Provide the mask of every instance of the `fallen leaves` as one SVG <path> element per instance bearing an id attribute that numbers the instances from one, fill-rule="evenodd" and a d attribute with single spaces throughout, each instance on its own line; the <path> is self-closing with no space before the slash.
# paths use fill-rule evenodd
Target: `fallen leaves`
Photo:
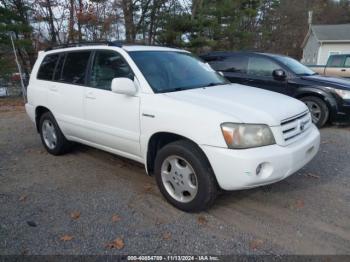
<path id="1" fill-rule="evenodd" d="M 115 214 L 112 216 L 112 222 L 115 223 L 121 220 L 121 217 L 119 215 Z"/>
<path id="2" fill-rule="evenodd" d="M 305 207 L 305 203 L 304 200 L 299 199 L 297 200 L 296 200 L 295 204 L 295 208 L 300 209 Z"/>
<path id="3" fill-rule="evenodd" d="M 171 234 L 170 232 L 165 232 L 164 234 L 163 232 L 162 239 L 165 240 L 170 240 L 172 235 Z"/>
<path id="4" fill-rule="evenodd" d="M 146 184 L 144 187 L 144 192 L 146 193 L 150 193 L 151 192 L 153 188 L 151 184 Z"/>
<path id="5" fill-rule="evenodd" d="M 206 225 L 208 222 L 207 220 L 204 216 L 200 215 L 202 216 L 198 216 L 197 219 L 198 224 L 202 226 Z"/>
<path id="6" fill-rule="evenodd" d="M 70 235 L 64 235 L 60 237 L 60 240 L 66 242 L 67 241 L 71 241 L 74 237 Z"/>
<path id="7" fill-rule="evenodd" d="M 303 209 L 305 206 L 305 201 L 302 199 L 297 199 L 295 200 L 294 200 L 290 202 L 289 203 L 286 207 L 287 208 L 288 208 L 292 210 L 296 210 Z"/>
<path id="8" fill-rule="evenodd" d="M 155 222 L 155 225 L 158 226 L 164 224 L 164 221 L 163 221 L 158 218 L 157 218 Z"/>
<path id="9" fill-rule="evenodd" d="M 122 238 L 118 238 L 113 241 L 109 243 L 107 243 L 105 247 L 109 249 L 115 249 L 120 250 L 124 248 L 125 244 L 124 245 L 124 240 Z"/>
<path id="10" fill-rule="evenodd" d="M 71 219 L 76 220 L 78 220 L 80 217 L 81 213 L 79 211 L 75 211 L 70 214 Z"/>
<path id="11" fill-rule="evenodd" d="M 28 196 L 26 195 L 22 195 L 21 197 L 20 195 L 19 201 L 21 202 L 25 202 L 27 200 Z"/>
<path id="12" fill-rule="evenodd" d="M 250 249 L 254 251 L 258 250 L 259 249 L 263 246 L 264 242 L 260 239 L 255 239 L 251 241 L 250 240 L 249 247 Z"/>

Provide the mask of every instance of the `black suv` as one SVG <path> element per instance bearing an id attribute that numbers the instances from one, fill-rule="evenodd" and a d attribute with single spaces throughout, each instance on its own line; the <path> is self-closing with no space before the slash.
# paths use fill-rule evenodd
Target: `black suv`
<path id="1" fill-rule="evenodd" d="M 306 103 L 312 113 L 313 121 L 318 127 L 322 127 L 327 121 L 332 122 L 341 122 L 350 120 L 350 81 L 345 79 L 339 78 L 324 77 L 319 75 L 297 61 L 289 57 L 285 56 L 272 54 L 251 52 L 213 52 L 200 57 L 210 64 L 212 68 L 223 74 L 231 82 L 265 89 L 285 94 L 296 98 Z"/>

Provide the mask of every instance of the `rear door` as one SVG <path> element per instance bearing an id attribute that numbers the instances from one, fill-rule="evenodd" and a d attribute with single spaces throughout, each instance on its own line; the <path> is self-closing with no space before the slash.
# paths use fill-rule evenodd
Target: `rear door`
<path id="1" fill-rule="evenodd" d="M 325 70 L 325 75 L 328 76 L 335 76 L 346 77 L 346 75 L 348 75 L 350 71 L 350 68 L 346 68 L 345 65 L 346 56 L 342 55 L 332 55 L 334 56 L 330 56 L 330 57 Z"/>
<path id="2" fill-rule="evenodd" d="M 136 156 L 140 156 L 140 145 L 139 141 L 140 135 L 140 121 L 139 116 L 140 100 L 138 96 L 129 96 L 115 93 L 111 91 L 111 83 L 114 78 L 122 77 L 126 77 L 134 80 L 134 75 L 130 67 L 121 54 L 113 50 L 96 50 L 92 60 L 88 82 L 88 86 L 85 91 L 84 98 L 86 127 L 85 134 L 90 142 L 112 149 L 117 150 L 119 154 L 132 158 Z"/>
<path id="3" fill-rule="evenodd" d="M 86 81 L 86 75 L 91 52 L 90 50 L 84 51 L 65 52 L 60 55 L 54 74 L 53 81 L 50 85 L 48 95 L 48 104 L 52 107 L 52 111 L 61 128 L 66 136 L 80 137 L 83 129 L 84 131 L 83 124 L 84 119 L 83 108 L 83 99 Z"/>
<path id="4" fill-rule="evenodd" d="M 342 73 L 344 78 L 345 77 L 350 78 L 350 55 L 347 55 L 345 59 L 343 71 Z"/>

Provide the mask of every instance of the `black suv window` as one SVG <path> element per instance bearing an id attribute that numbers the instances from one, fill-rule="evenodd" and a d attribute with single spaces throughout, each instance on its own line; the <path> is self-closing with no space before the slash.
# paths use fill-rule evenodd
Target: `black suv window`
<path id="1" fill-rule="evenodd" d="M 240 73 L 244 74 L 247 73 L 247 69 L 248 59 L 246 56 L 231 56 L 219 61 L 218 61 L 210 63 L 213 68 L 217 71 L 226 72 L 236 73 Z"/>
<path id="2" fill-rule="evenodd" d="M 80 52 L 75 52 L 67 53 L 62 74 L 62 76 L 60 80 L 67 83 L 78 84 L 84 84 L 85 82 L 86 70 L 91 52 L 89 51 L 82 51 Z"/>
<path id="3" fill-rule="evenodd" d="M 101 89 L 107 90 L 111 90 L 111 83 L 114 78 L 124 77 L 129 78 L 133 80 L 133 73 L 131 69 L 127 63 L 120 54 L 114 51 L 104 50 L 106 51 L 97 51 L 95 54 L 94 60 L 90 76 L 89 86 Z"/>
<path id="4" fill-rule="evenodd" d="M 53 54 L 51 55 L 47 55 L 43 60 L 40 66 L 37 76 L 38 79 L 45 80 L 52 80 L 55 67 L 59 57 L 59 54 Z"/>
<path id="5" fill-rule="evenodd" d="M 249 57 L 247 72 L 248 75 L 264 77 L 272 77 L 272 74 L 274 70 L 281 69 L 281 68 L 278 64 L 267 58 L 263 57 Z"/>

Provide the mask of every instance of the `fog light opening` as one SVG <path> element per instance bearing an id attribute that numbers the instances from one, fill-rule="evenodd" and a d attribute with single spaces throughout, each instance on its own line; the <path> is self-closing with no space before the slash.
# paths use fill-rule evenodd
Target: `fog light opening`
<path id="1" fill-rule="evenodd" d="M 263 168 L 263 164 L 259 164 L 256 169 L 256 174 L 258 177 L 261 173 Z"/>

